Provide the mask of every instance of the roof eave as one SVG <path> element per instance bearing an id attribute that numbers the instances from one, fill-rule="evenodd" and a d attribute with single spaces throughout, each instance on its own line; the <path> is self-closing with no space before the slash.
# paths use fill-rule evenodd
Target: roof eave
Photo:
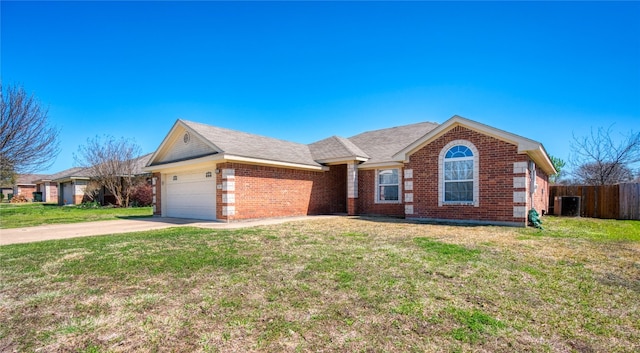
<path id="1" fill-rule="evenodd" d="M 544 148 L 540 143 L 535 149 L 530 149 L 522 152 L 527 154 L 536 164 L 538 166 L 548 175 L 553 175 L 557 174 L 557 171 L 553 165 Z"/>
<path id="2" fill-rule="evenodd" d="M 344 164 L 352 162 L 365 162 L 370 159 L 369 158 L 358 156 L 347 156 L 349 157 L 344 157 L 332 158 L 316 160 L 317 163 L 327 165 L 334 164 L 332 165 L 339 164 Z"/>
<path id="3" fill-rule="evenodd" d="M 229 154 L 224 154 L 224 160 L 244 163 L 255 164 L 288 168 L 309 170 L 320 171 L 328 171 L 330 168 L 320 165 L 321 164 L 312 165 L 293 162 L 279 161 L 259 158 L 242 156 Z"/>
<path id="4" fill-rule="evenodd" d="M 67 176 L 65 177 L 64 177 L 52 180 L 52 182 L 56 182 L 58 183 L 75 180 L 90 180 L 91 178 L 92 177 L 82 176 Z"/>
<path id="5" fill-rule="evenodd" d="M 225 162 L 236 162 L 285 168 L 300 169 L 318 171 L 326 171 L 330 168 L 320 165 L 310 165 L 298 163 L 271 160 L 249 157 L 227 154 L 215 154 L 204 157 L 163 164 L 159 164 L 145 167 L 142 171 L 149 172 L 156 172 L 174 169 L 176 168 L 208 162 L 224 163 Z"/>
<path id="6" fill-rule="evenodd" d="M 391 168 L 399 168 L 403 167 L 403 163 L 399 161 L 386 161 L 382 162 L 366 163 L 358 165 L 358 169 L 363 169 L 361 170 L 368 169 Z"/>

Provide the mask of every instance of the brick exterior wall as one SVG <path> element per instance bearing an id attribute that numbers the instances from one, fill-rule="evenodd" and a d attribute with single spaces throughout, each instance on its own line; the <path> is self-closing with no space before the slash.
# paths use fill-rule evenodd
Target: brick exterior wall
<path id="1" fill-rule="evenodd" d="M 376 187 L 376 170 L 358 170 L 358 199 L 356 199 L 357 205 L 357 213 L 363 215 L 374 215 L 395 216 L 404 217 L 404 205 L 401 203 L 376 203 L 375 189 Z M 402 168 L 400 168 L 400 175 L 402 174 Z M 402 177 L 400 176 L 400 184 L 402 182 Z"/>
<path id="2" fill-rule="evenodd" d="M 463 220 L 494 222 L 517 223 L 525 224 L 526 218 L 514 218 L 514 192 L 520 189 L 514 189 L 514 162 L 528 162 L 528 156 L 517 153 L 517 146 L 502 141 L 460 126 L 457 126 L 410 156 L 410 162 L 406 164 L 405 168 L 413 170 L 413 214 L 406 217 L 416 218 Z M 454 140 L 467 140 L 474 144 L 479 153 L 479 208 L 472 205 L 438 205 L 439 166 L 438 162 L 439 154 L 446 144 Z"/>
<path id="3" fill-rule="evenodd" d="M 329 171 L 309 171 L 229 162 L 216 164 L 216 219 L 224 221 L 323 214 L 347 213 L 351 214 L 392 216 L 422 219 L 434 219 L 526 225 L 526 213 L 533 206 L 541 214 L 548 209 L 548 176 L 540 169 L 536 169 L 536 182 L 538 186 L 531 201 L 530 157 L 517 153 L 517 146 L 463 127 L 456 126 L 410 156 L 409 162 L 399 169 L 401 191 L 399 203 L 376 203 L 376 169 L 361 169 L 357 171 L 357 198 L 348 198 L 347 165 L 331 165 Z M 439 155 L 447 144 L 455 140 L 467 140 L 478 149 L 478 205 L 439 205 Z M 153 175 L 154 215 L 162 215 L 162 174 L 156 171 Z"/>
<path id="4" fill-rule="evenodd" d="M 218 190 L 216 204 L 217 219 L 230 221 L 235 220 L 321 214 L 345 213 L 347 200 L 346 189 L 346 165 L 331 166 L 329 171 L 309 171 L 236 163 L 222 163 L 215 167 L 221 170 L 233 170 L 233 177 L 226 176 L 227 181 L 233 180 L 234 187 L 232 191 Z M 217 173 L 216 178 L 217 185 L 222 185 L 225 180 L 222 173 Z M 225 194 L 233 194 L 234 202 L 222 202 Z M 229 206 L 233 207 L 233 212 L 229 212 Z M 223 210 L 227 206 L 227 215 Z"/>
<path id="5" fill-rule="evenodd" d="M 549 185 L 548 176 L 540 168 L 536 167 L 536 184 L 538 185 L 537 189 L 534 194 L 533 199 L 533 206 L 540 215 L 542 215 L 544 210 L 545 215 L 549 209 Z M 530 204 L 528 209 L 532 208 Z"/>
<path id="6" fill-rule="evenodd" d="M 25 196 L 30 201 L 33 197 L 33 192 L 36 192 L 36 186 L 26 186 L 22 185 L 17 187 L 17 192 L 15 196 L 21 195 Z"/>

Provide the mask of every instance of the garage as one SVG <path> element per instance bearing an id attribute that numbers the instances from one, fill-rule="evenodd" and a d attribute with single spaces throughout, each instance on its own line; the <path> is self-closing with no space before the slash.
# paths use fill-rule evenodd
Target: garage
<path id="1" fill-rule="evenodd" d="M 165 205 L 166 209 L 165 215 L 168 217 L 201 219 L 206 220 L 216 220 L 216 191 L 215 176 L 210 168 L 205 170 L 197 170 L 164 175 L 166 191 Z"/>

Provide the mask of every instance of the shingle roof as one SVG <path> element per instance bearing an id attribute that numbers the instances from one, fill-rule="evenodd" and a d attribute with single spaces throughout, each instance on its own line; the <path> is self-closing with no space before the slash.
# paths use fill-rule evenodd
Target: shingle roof
<path id="1" fill-rule="evenodd" d="M 369 164 L 389 162 L 394 161 L 392 156 L 418 139 L 437 127 L 438 123 L 428 122 L 424 122 L 407 125 L 383 129 L 365 132 L 349 138 L 349 140 L 362 149 L 365 153 L 371 157 L 364 165 Z"/>
<path id="2" fill-rule="evenodd" d="M 35 184 L 33 181 L 39 178 L 46 176 L 47 175 L 39 174 L 18 174 L 16 177 L 15 184 L 18 185 L 22 185 Z"/>
<path id="3" fill-rule="evenodd" d="M 73 167 L 68 169 L 67 169 L 57 173 L 50 175 L 46 178 L 42 178 L 43 181 L 45 179 L 50 180 L 55 180 L 68 178 L 73 177 L 79 177 L 83 178 L 90 177 L 88 168 L 78 167 Z"/>
<path id="4" fill-rule="evenodd" d="M 358 158 L 369 158 L 369 156 L 351 141 L 345 138 L 337 136 L 333 136 L 326 139 L 318 141 L 309 145 L 308 145 L 313 157 L 316 161 L 320 161 L 334 159 L 350 159 L 352 160 Z"/>
<path id="5" fill-rule="evenodd" d="M 151 153 L 144 155 L 137 158 L 135 163 L 136 163 L 134 167 L 134 173 L 135 175 L 139 175 L 145 173 L 143 169 L 149 161 L 153 154 L 154 153 Z"/>
<path id="6" fill-rule="evenodd" d="M 330 160 L 367 159 L 363 164 L 394 162 L 393 155 L 438 126 L 436 123 L 426 122 L 384 129 L 365 132 L 349 138 L 334 136 L 307 145 L 208 125 L 180 119 L 179 121 L 213 145 L 222 153 L 235 156 L 315 166 L 320 166 L 319 163 Z"/>
<path id="7" fill-rule="evenodd" d="M 253 158 L 315 166 L 319 166 L 312 156 L 308 145 L 286 141 L 268 137 L 237 131 L 184 120 L 179 120 L 213 145 L 226 154 L 233 155 L 242 157 Z"/>

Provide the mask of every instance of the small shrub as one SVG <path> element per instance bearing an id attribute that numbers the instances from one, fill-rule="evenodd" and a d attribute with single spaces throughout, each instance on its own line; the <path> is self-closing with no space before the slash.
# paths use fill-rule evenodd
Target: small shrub
<path id="1" fill-rule="evenodd" d="M 76 206 L 79 208 L 88 209 L 96 209 L 101 207 L 100 203 L 96 200 L 91 201 L 85 202 L 84 202 Z"/>
<path id="2" fill-rule="evenodd" d="M 26 203 L 30 201 L 23 195 L 18 195 L 13 197 L 12 197 L 10 202 L 13 203 Z"/>
<path id="3" fill-rule="evenodd" d="M 131 199 L 130 204 L 134 207 L 142 207 L 151 206 L 153 201 L 153 197 L 152 188 L 150 185 L 145 183 L 140 185 L 136 187 L 132 194 L 130 198 Z"/>

